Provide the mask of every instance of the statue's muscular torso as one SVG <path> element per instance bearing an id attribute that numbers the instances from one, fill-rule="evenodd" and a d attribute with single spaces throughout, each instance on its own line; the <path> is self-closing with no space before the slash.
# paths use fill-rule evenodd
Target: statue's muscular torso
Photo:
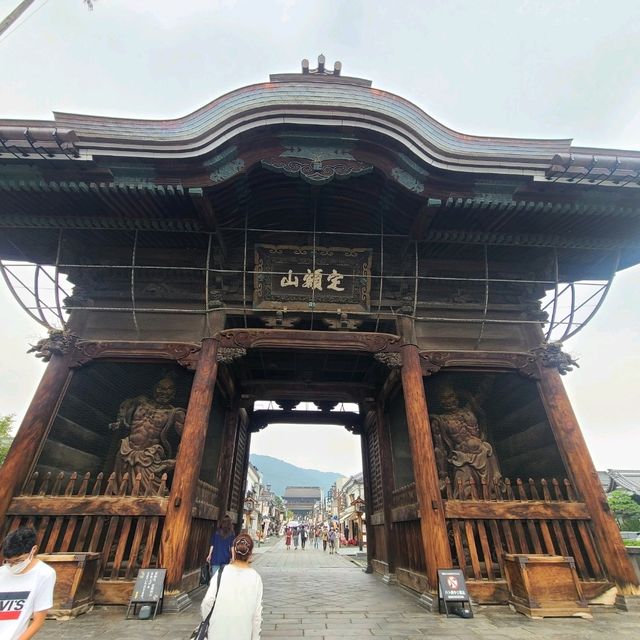
<path id="1" fill-rule="evenodd" d="M 130 445 L 133 449 L 142 450 L 158 444 L 162 445 L 161 435 L 164 430 L 172 426 L 180 434 L 183 426 L 185 413 L 183 409 L 168 405 L 161 404 L 145 396 L 140 396 L 124 402 L 120 410 L 120 424 L 124 423 L 130 429 L 129 438 Z M 125 417 L 128 413 L 131 417 L 128 425 Z"/>

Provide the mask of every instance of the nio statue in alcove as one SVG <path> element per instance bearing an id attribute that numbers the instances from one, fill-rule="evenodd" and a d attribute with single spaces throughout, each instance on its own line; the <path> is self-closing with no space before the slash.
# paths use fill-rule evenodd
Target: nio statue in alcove
<path id="1" fill-rule="evenodd" d="M 482 393 L 467 396 L 466 402 L 461 400 L 455 390 L 450 386 L 444 386 L 439 389 L 438 400 L 442 413 L 431 415 L 430 420 L 433 434 L 438 470 L 442 489 L 447 475 L 452 474 L 453 496 L 457 499 L 468 499 L 472 497 L 471 480 L 475 482 L 480 496 L 482 480 L 486 481 L 490 493 L 495 493 L 496 489 L 502 485 L 502 478 L 493 448 L 482 432 L 478 417 L 483 413 L 478 401 Z"/>
<path id="2" fill-rule="evenodd" d="M 142 395 L 125 400 L 120 406 L 116 422 L 109 424 L 110 430 L 123 431 L 128 434 L 122 439 L 115 463 L 115 470 L 118 482 L 122 482 L 125 473 L 129 473 L 127 493 L 131 490 L 136 476 L 141 475 L 140 493 L 154 493 L 158 490 L 163 473 L 172 469 L 175 465 L 167 435 L 172 428 L 181 436 L 185 418 L 185 409 L 171 405 L 175 395 L 175 382 L 166 376 L 155 385 L 152 398 Z"/>

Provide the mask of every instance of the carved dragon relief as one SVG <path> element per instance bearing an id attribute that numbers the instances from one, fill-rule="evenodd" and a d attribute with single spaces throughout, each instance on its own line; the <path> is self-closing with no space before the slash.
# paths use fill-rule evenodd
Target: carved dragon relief
<path id="1" fill-rule="evenodd" d="M 73 351 L 76 347 L 79 338 L 67 331 L 61 330 L 50 330 L 48 337 L 40 340 L 34 345 L 30 345 L 30 349 L 26 353 L 35 353 L 35 356 L 45 362 L 49 362 L 53 354 L 64 355 Z"/>
<path id="2" fill-rule="evenodd" d="M 561 376 L 567 373 L 573 371 L 574 367 L 579 367 L 579 365 L 573 357 L 562 350 L 563 343 L 559 342 L 550 342 L 530 351 L 534 358 L 544 367 L 557 369 Z"/>

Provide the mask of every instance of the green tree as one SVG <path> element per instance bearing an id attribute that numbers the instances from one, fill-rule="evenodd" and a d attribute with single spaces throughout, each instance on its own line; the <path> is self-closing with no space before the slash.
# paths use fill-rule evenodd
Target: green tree
<path id="1" fill-rule="evenodd" d="M 0 465 L 3 463 L 6 456 L 12 440 L 11 431 L 15 417 L 12 413 L 7 415 L 0 416 Z"/>
<path id="2" fill-rule="evenodd" d="M 621 529 L 636 529 L 640 528 L 640 505 L 635 502 L 631 494 L 623 490 L 617 489 L 610 493 L 607 497 L 611 510 L 618 524 Z"/>

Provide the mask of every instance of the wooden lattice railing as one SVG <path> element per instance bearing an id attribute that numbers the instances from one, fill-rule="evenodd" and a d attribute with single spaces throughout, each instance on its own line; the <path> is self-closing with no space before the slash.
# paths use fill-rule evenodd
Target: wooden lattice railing
<path id="1" fill-rule="evenodd" d="M 161 528 L 167 506 L 167 475 L 162 475 L 158 488 L 142 491 L 140 474 L 131 483 L 126 473 L 118 484 L 115 473 L 105 480 L 102 473 L 93 478 L 89 475 L 67 474 L 62 472 L 53 477 L 49 472 L 41 477 L 35 472 L 20 495 L 12 500 L 7 513 L 5 533 L 24 525 L 33 526 L 37 532 L 37 543 L 43 553 L 92 551 L 101 553 L 99 577 L 111 579 L 133 579 L 138 569 L 157 565 Z"/>
<path id="2" fill-rule="evenodd" d="M 479 487 L 473 482 L 455 487 L 447 478 L 444 489 L 444 507 L 454 564 L 462 569 L 468 579 L 493 581 L 504 578 L 503 557 L 505 553 L 540 554 L 555 554 L 574 557 L 579 578 L 584 581 L 606 581 L 606 574 L 592 534 L 589 513 L 584 503 L 578 500 L 572 484 L 567 480 L 528 479 L 527 483 L 518 478 L 514 483 L 507 478 L 490 487 L 485 481 Z M 393 509 L 399 520 L 407 521 L 417 518 L 416 489 L 413 483 L 393 491 Z M 459 500 L 454 496 L 469 496 Z"/>
<path id="3" fill-rule="evenodd" d="M 119 483 L 114 471 L 105 479 L 104 473 L 99 473 L 92 479 L 90 472 L 80 476 L 77 472 L 70 473 L 60 472 L 56 475 L 49 472 L 42 474 L 36 471 L 32 475 L 21 491 L 21 496 L 60 496 L 73 497 L 96 496 L 164 496 L 168 495 L 167 484 L 167 474 L 162 474 L 158 489 L 149 489 L 141 494 L 141 476 L 139 475 L 130 483 L 129 474 L 125 473 Z"/>
<path id="4" fill-rule="evenodd" d="M 5 534 L 23 525 L 33 526 L 37 532 L 37 543 L 43 553 L 92 551 L 101 553 L 99 577 L 103 579 L 133 579 L 139 569 L 159 565 L 160 535 L 168 502 L 167 475 L 163 473 L 158 487 L 143 490 L 140 474 L 131 482 L 126 473 L 119 482 L 114 472 L 106 478 L 102 473 L 95 476 L 61 472 L 57 474 L 35 472 L 23 488 L 21 494 L 13 499 L 8 510 L 4 530 Z M 205 532 L 212 528 L 211 521 L 217 519 L 218 488 L 200 480 L 197 484 L 194 507 L 199 531 L 198 547 L 203 547 L 208 539 Z"/>

